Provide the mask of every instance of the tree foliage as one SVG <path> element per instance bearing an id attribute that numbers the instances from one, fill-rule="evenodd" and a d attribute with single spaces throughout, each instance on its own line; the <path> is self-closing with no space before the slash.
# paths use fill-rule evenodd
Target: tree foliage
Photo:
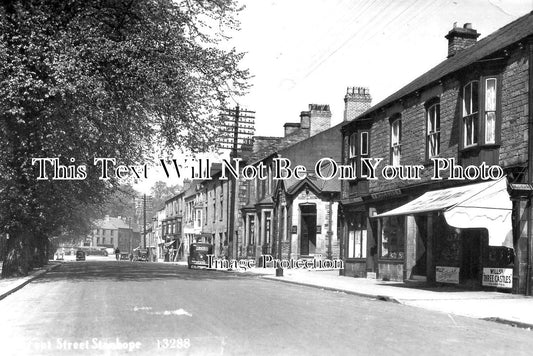
<path id="1" fill-rule="evenodd" d="M 31 158 L 58 157 L 62 164 L 93 164 L 94 157 L 114 157 L 123 164 L 143 162 L 156 142 L 171 150 L 180 147 L 196 152 L 203 151 L 212 144 L 218 110 L 226 106 L 229 97 L 243 92 L 247 86 L 248 71 L 238 68 L 242 55 L 233 49 L 224 49 L 225 32 L 238 29 L 236 15 L 239 9 L 234 0 L 93 0 L 31 1 L 3 0 L 0 4 L 0 181 L 0 233 L 9 233 L 3 274 L 25 274 L 28 268 L 19 268 L 21 259 L 28 259 L 30 242 L 43 240 L 60 231 L 87 228 L 90 208 L 102 203 L 118 183 L 113 179 L 104 181 L 89 173 L 84 180 L 36 180 L 37 169 Z"/>
<path id="2" fill-rule="evenodd" d="M 150 194 L 153 199 L 152 203 L 153 207 L 153 211 L 154 213 L 161 209 L 165 207 L 165 201 L 169 199 L 173 196 L 180 192 L 183 187 L 179 185 L 168 186 L 164 181 L 158 181 L 152 186 Z"/>

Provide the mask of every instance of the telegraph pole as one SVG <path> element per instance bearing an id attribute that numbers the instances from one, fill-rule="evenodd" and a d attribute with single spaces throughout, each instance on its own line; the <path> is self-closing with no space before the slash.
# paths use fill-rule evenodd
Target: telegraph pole
<path id="1" fill-rule="evenodd" d="M 144 194 L 143 197 L 143 244 L 145 250 L 146 248 L 146 194 Z"/>
<path id="2" fill-rule="evenodd" d="M 236 178 L 232 176 L 231 180 L 230 197 L 229 229 L 228 234 L 228 258 L 233 260 L 235 251 L 234 250 L 234 240 L 235 218 L 236 191 Z M 233 134 L 233 144 L 232 151 L 229 157 L 232 159 L 237 157 L 238 141 L 238 129 L 240 110 L 239 106 L 237 105 L 234 112 L 235 116 L 235 120 Z"/>
<path id="3" fill-rule="evenodd" d="M 234 109 L 229 109 L 221 115 L 228 116 L 228 120 L 224 120 L 224 125 L 221 134 L 222 140 L 222 148 L 231 150 L 230 155 L 230 161 L 238 157 L 239 143 L 242 144 L 250 143 L 254 133 L 254 128 L 255 112 L 241 109 L 238 104 Z M 236 236 L 235 225 L 236 216 L 235 211 L 237 207 L 238 192 L 236 179 L 232 175 L 229 182 L 229 189 L 227 189 L 228 199 L 228 229 L 227 233 L 228 245 L 228 257 L 233 258 L 238 257 L 237 247 L 239 246 L 238 236 Z"/>

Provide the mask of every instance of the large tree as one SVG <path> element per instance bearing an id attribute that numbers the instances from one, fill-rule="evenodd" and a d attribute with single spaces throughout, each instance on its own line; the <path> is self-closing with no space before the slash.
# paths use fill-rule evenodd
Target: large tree
<path id="1" fill-rule="evenodd" d="M 32 257 L 45 251 L 48 238 L 55 234 L 88 226 L 90 207 L 101 204 L 118 184 L 117 179 L 100 180 L 93 170 L 94 157 L 111 157 L 124 164 L 144 163 L 155 144 L 170 150 L 181 147 L 197 153 L 212 145 L 218 109 L 226 107 L 229 96 L 240 94 L 247 87 L 248 71 L 238 68 L 242 55 L 233 49 L 224 49 L 227 32 L 239 29 L 236 17 L 239 9 L 234 0 L 38 0 L 32 1 L 2 0 L 0 7 L 0 171 L 0 233 L 8 234 L 2 276 L 27 274 L 32 264 L 43 262 Z M 63 165 L 88 164 L 87 178 L 79 180 L 37 180 L 38 166 L 31 163 L 33 158 L 57 157 Z M 52 171 L 48 163 L 49 179 Z"/>

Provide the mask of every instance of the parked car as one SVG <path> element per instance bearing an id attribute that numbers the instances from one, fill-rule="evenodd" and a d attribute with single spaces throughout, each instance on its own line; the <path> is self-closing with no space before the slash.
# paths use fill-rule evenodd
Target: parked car
<path id="1" fill-rule="evenodd" d="M 86 259 L 86 255 L 84 251 L 80 250 L 76 251 L 76 261 L 85 261 Z"/>
<path id="2" fill-rule="evenodd" d="M 146 249 L 139 249 L 134 251 L 134 260 L 139 261 L 148 261 L 148 250 Z"/>
<path id="3" fill-rule="evenodd" d="M 188 264 L 188 268 L 190 269 L 194 266 L 201 266 L 208 267 L 208 255 L 213 255 L 213 245 L 206 243 L 191 243 L 189 250 L 190 253 L 187 260 Z"/>

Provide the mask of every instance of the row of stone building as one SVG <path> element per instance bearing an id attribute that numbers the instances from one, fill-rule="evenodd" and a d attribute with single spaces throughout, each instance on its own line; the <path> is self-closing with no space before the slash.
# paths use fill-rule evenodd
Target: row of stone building
<path id="1" fill-rule="evenodd" d="M 178 251 L 177 258 L 187 255 L 188 244 L 203 239 L 215 245 L 215 254 L 234 258 L 256 258 L 267 253 L 283 259 L 338 258 L 345 262 L 341 274 L 348 276 L 394 280 L 425 280 L 429 283 L 449 283 L 475 288 L 505 289 L 524 294 L 531 294 L 533 244 L 531 199 L 533 172 L 529 166 L 533 153 L 533 114 L 530 109 L 533 98 L 533 16 L 531 12 L 479 41 L 478 34 L 469 23 L 453 29 L 446 35 L 449 58 L 372 107 L 368 88 L 349 88 L 345 97 L 344 121 L 332 128 L 330 106 L 313 104 L 301 114 L 299 122 L 285 124 L 285 137 L 255 137 L 251 152 L 239 152 L 241 172 L 245 165 L 261 170 L 264 178 L 229 180 L 224 165 L 213 165 L 210 180 L 188 182 L 186 189 L 168 201 L 161 222 L 161 254 L 169 246 Z M 288 162 L 306 174 L 274 179 Z M 316 165 L 323 158 L 319 171 Z"/>

